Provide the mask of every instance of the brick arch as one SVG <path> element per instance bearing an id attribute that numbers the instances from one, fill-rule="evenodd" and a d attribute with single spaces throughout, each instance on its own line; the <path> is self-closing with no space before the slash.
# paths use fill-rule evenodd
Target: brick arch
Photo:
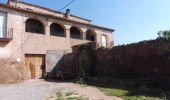
<path id="1" fill-rule="evenodd" d="M 66 28 L 64 26 L 58 23 L 51 23 L 50 28 L 50 35 L 55 36 L 66 37 L 66 30 L 65 32 Z"/>
<path id="2" fill-rule="evenodd" d="M 88 29 L 86 32 L 86 40 L 91 41 L 96 41 L 96 34 L 94 30 Z"/>
<path id="3" fill-rule="evenodd" d="M 70 38 L 77 39 L 83 39 L 82 30 L 79 28 L 75 26 L 71 26 L 73 27 L 70 27 Z"/>
<path id="4" fill-rule="evenodd" d="M 45 34 L 45 30 L 44 32 L 45 28 L 44 30 L 44 25 L 40 20 L 32 18 L 28 18 L 25 23 L 25 31 L 28 32 L 41 34 Z"/>

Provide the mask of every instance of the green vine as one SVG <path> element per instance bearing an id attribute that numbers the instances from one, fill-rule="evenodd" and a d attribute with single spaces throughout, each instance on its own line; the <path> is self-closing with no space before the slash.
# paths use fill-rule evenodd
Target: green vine
<path id="1" fill-rule="evenodd" d="M 79 59 L 79 65 L 81 73 L 81 76 L 84 76 L 84 73 L 88 74 L 87 73 L 90 75 L 94 75 L 95 60 L 95 50 L 92 46 L 85 44 L 84 46 L 83 44 L 78 47 L 80 48 L 78 48 L 80 53 L 79 54 L 79 58 L 84 52 L 87 58 L 81 58 L 82 59 L 88 59 L 88 61 L 86 60 L 80 60 L 80 58 Z"/>
<path id="2" fill-rule="evenodd" d="M 170 45 L 166 47 L 164 52 L 165 56 L 169 61 L 170 57 Z"/>

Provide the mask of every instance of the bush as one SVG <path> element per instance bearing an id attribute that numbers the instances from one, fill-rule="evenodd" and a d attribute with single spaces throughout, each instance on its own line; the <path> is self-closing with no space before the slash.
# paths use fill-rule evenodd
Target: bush
<path id="1" fill-rule="evenodd" d="M 79 50 L 84 50 L 90 48 L 90 46 L 86 44 L 82 44 L 80 45 L 79 46 Z"/>
<path id="2" fill-rule="evenodd" d="M 98 50 L 102 50 L 106 48 L 105 46 L 102 46 L 98 47 Z"/>

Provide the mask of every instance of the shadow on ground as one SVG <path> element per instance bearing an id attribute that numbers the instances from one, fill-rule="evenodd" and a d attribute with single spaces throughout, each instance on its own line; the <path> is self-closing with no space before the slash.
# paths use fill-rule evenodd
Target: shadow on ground
<path id="1" fill-rule="evenodd" d="M 112 82 L 107 82 L 106 77 L 104 81 L 103 79 L 102 81 L 97 78 L 92 78 L 94 79 L 88 79 L 88 81 L 85 81 L 85 84 L 98 87 L 102 90 L 105 91 L 106 94 L 110 96 L 128 97 L 140 97 L 138 96 L 153 98 L 160 98 L 160 100 L 170 100 L 170 88 L 166 87 L 162 87 L 157 84 L 157 81 L 152 80 L 134 79 L 120 79 L 122 78 L 116 79 L 112 79 L 111 78 Z M 156 100 L 154 99 L 130 99 L 133 100 Z M 131 100 L 129 99 L 124 99 L 127 100 Z"/>

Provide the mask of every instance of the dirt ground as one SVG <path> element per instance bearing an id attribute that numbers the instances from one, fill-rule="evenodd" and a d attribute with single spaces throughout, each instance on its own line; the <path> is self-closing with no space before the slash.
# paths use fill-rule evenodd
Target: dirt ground
<path id="1" fill-rule="evenodd" d="M 47 100 L 51 97 L 53 97 L 55 96 L 57 91 L 66 92 L 72 92 L 77 94 L 81 96 L 84 96 L 89 98 L 89 100 L 122 100 L 122 99 L 115 97 L 111 97 L 107 96 L 96 88 L 94 87 L 81 85 L 69 82 L 50 82 L 38 79 L 34 80 L 31 80 L 25 81 L 21 83 L 6 85 L 0 85 L 0 100 Z"/>

